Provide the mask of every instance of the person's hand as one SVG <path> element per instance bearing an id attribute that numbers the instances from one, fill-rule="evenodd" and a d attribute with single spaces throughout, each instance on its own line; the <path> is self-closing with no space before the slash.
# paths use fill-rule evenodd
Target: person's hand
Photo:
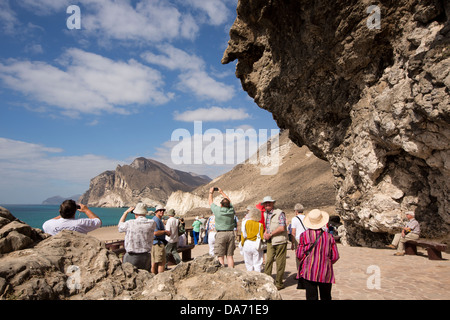
<path id="1" fill-rule="evenodd" d="M 211 194 L 214 192 L 214 187 L 211 187 L 209 191 Z"/>
<path id="2" fill-rule="evenodd" d="M 79 204 L 80 208 L 81 209 L 77 209 L 82 212 L 87 212 L 85 211 L 89 209 L 86 205 L 82 204 Z"/>
<path id="3" fill-rule="evenodd" d="M 128 213 L 132 212 L 135 208 L 136 207 L 131 207 L 125 212 Z"/>

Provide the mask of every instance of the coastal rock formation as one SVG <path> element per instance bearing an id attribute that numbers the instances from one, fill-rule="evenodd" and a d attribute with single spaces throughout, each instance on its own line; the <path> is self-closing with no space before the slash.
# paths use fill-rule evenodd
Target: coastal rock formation
<path id="1" fill-rule="evenodd" d="M 106 248 L 104 243 L 91 236 L 72 231 L 65 230 L 54 236 L 49 236 L 20 222 L 6 209 L 0 208 L 0 292 L 0 300 L 45 300 L 64 299 L 73 300 L 86 299 L 90 300 L 119 299 L 156 299 L 173 300 L 225 299 L 236 300 L 263 299 L 281 299 L 271 277 L 253 272 L 230 270 L 221 266 L 216 258 L 206 255 L 189 262 L 183 262 L 170 271 L 155 276 L 147 271 L 137 269 L 127 262 L 123 264 L 117 255 Z M 216 282 L 217 286 L 204 286 L 205 283 L 212 284 Z M 29 240 L 23 240 L 26 236 Z"/>
<path id="2" fill-rule="evenodd" d="M 294 206 L 298 202 L 302 203 L 306 208 L 312 208 L 328 206 L 333 206 L 336 200 L 336 193 L 333 183 L 333 177 L 329 163 L 314 156 L 306 146 L 300 148 L 289 139 L 289 131 L 285 130 L 276 137 L 278 141 L 272 149 L 271 141 L 261 146 L 257 153 L 257 161 L 247 160 L 243 163 L 236 166 L 230 171 L 218 177 L 206 185 L 201 186 L 190 192 L 179 191 L 172 193 L 167 202 L 166 207 L 175 209 L 178 214 L 198 215 L 203 213 L 209 214 L 208 196 L 210 187 L 221 187 L 230 198 L 237 212 L 244 212 L 246 207 L 260 203 L 264 196 L 270 195 L 277 200 L 277 206 L 291 212 Z M 273 174 L 263 174 L 267 168 L 274 169 Z M 220 203 L 221 194 L 216 193 L 215 203 Z"/>
<path id="3" fill-rule="evenodd" d="M 149 205 L 165 204 L 170 194 L 176 190 L 189 191 L 202 184 L 208 183 L 211 180 L 205 176 L 201 176 L 169 168 L 165 165 L 157 161 L 141 157 L 134 160 L 130 165 L 118 166 L 115 171 L 106 171 L 91 180 L 89 190 L 80 198 L 80 202 L 95 207 L 115 207 L 132 206 L 141 201 Z"/>
<path id="4" fill-rule="evenodd" d="M 39 229 L 33 228 L 13 216 L 7 209 L 0 207 L 0 255 L 8 253 L 17 250 L 25 249 L 31 247 L 36 242 L 43 240 L 48 236 Z"/>
<path id="5" fill-rule="evenodd" d="M 289 129 L 290 139 L 299 146 L 306 145 L 316 156 L 329 162 L 334 175 L 337 192 L 337 209 L 344 223 L 343 242 L 356 245 L 381 245 L 402 226 L 404 211 L 415 211 L 417 220 L 421 223 L 422 237 L 442 239 L 450 234 L 450 215 L 449 198 L 450 176 L 450 2 L 443 0 L 425 0 L 377 1 L 374 6 L 369 1 L 239 0 L 236 19 L 230 31 L 230 40 L 221 62 L 228 63 L 237 59 L 236 73 L 244 88 L 260 107 L 271 112 L 279 127 Z"/>

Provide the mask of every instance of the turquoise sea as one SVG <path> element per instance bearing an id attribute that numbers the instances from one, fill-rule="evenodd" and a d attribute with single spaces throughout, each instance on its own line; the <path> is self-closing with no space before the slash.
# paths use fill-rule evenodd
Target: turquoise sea
<path id="1" fill-rule="evenodd" d="M 53 218 L 59 215 L 59 205 L 6 205 L 0 204 L 3 207 L 9 210 L 15 217 L 31 226 L 32 227 L 42 229 L 42 226 L 45 221 Z M 89 207 L 102 221 L 102 227 L 108 226 L 117 225 L 122 215 L 127 208 L 101 208 Z M 85 214 L 78 211 L 75 218 L 86 218 Z M 128 215 L 127 219 L 135 217 L 132 215 Z"/>

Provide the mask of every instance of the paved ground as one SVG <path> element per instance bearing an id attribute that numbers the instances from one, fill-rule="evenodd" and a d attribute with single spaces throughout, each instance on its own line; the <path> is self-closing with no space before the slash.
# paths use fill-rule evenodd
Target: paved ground
<path id="1" fill-rule="evenodd" d="M 450 254 L 443 253 L 443 260 L 439 261 L 429 260 L 425 251 L 418 248 L 419 256 L 405 256 L 397 257 L 392 254 L 396 251 L 389 249 L 376 249 L 357 247 L 348 247 L 338 244 L 340 259 L 334 266 L 336 281 L 332 288 L 332 299 L 338 300 L 450 300 Z M 285 274 L 285 288 L 280 291 L 283 300 L 305 300 L 305 291 L 296 289 L 297 283 L 294 276 L 296 272 L 294 251 L 288 250 L 287 264 Z M 237 269 L 245 270 L 245 263 L 237 248 L 234 256 Z M 208 245 L 199 245 L 194 248 L 192 254 L 193 258 L 208 252 Z"/>

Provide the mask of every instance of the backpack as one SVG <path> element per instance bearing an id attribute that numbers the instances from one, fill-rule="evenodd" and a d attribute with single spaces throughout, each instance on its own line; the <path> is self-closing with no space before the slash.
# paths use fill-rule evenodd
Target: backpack
<path id="1" fill-rule="evenodd" d="M 185 233 L 185 228 L 181 222 L 179 222 L 178 231 L 178 236 L 180 236 Z"/>

